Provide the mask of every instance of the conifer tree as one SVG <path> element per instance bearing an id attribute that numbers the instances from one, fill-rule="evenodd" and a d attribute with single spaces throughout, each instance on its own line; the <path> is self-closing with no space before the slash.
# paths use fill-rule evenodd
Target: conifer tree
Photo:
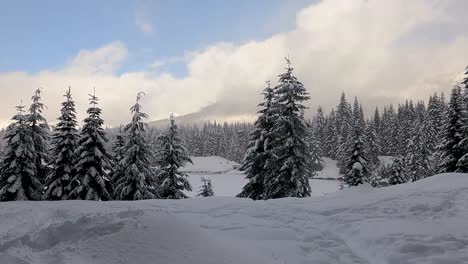
<path id="1" fill-rule="evenodd" d="M 120 124 L 119 128 L 112 145 L 111 150 L 112 161 L 114 165 L 114 169 L 112 175 L 110 175 L 114 184 L 116 184 L 119 180 L 118 178 L 124 175 L 125 168 L 124 168 L 122 163 L 121 162 L 124 158 L 126 151 L 125 141 L 125 137 L 122 124 L 121 126 Z M 149 138 L 147 136 L 145 133 L 145 140 Z"/>
<path id="2" fill-rule="evenodd" d="M 406 155 L 404 160 L 405 162 L 404 166 L 407 173 L 408 180 L 415 181 L 427 177 L 431 175 L 431 153 L 429 148 L 430 144 L 428 134 L 426 133 L 430 130 L 425 126 L 424 120 L 418 120 L 413 127 L 412 135 L 410 139 L 407 143 L 407 150 Z"/>
<path id="3" fill-rule="evenodd" d="M 397 156 L 397 157 L 393 159 L 393 162 L 390 169 L 390 176 L 387 182 L 391 185 L 393 185 L 405 183 L 408 181 L 408 177 L 405 170 L 403 158 L 401 156 Z"/>
<path id="4" fill-rule="evenodd" d="M 323 169 L 322 152 L 320 145 L 316 139 L 315 134 L 316 134 L 312 128 L 312 126 L 310 126 L 310 127 L 307 140 L 307 144 L 310 157 L 309 163 L 310 165 L 310 171 L 312 172 L 311 177 L 315 175 L 316 171 L 320 171 Z"/>
<path id="5" fill-rule="evenodd" d="M 161 148 L 158 154 L 158 166 L 160 171 L 157 177 L 160 187 L 160 197 L 164 199 L 177 199 L 188 198 L 182 191 L 191 191 L 192 189 L 186 173 L 179 171 L 179 168 L 187 162 L 192 162 L 188 155 L 187 155 L 185 147 L 181 145 L 181 141 L 178 135 L 178 128 L 175 123 L 174 116 L 171 114 L 170 121 L 170 126 L 167 132 L 160 136 L 159 140 Z"/>
<path id="6" fill-rule="evenodd" d="M 211 179 L 206 179 L 202 177 L 201 180 L 203 184 L 202 185 L 200 188 L 199 193 L 198 191 L 197 197 L 207 197 L 214 196 L 214 193 L 211 181 Z"/>
<path id="7" fill-rule="evenodd" d="M 68 199 L 97 200 L 112 200 L 112 183 L 109 174 L 111 174 L 113 169 L 111 159 L 111 155 L 107 152 L 106 145 L 108 141 L 105 133 L 102 127 L 104 122 L 101 116 L 101 109 L 97 106 L 99 99 L 95 94 L 89 95 L 90 106 L 87 111 L 88 117 L 84 119 L 84 124 L 80 133 L 80 137 L 76 154 L 77 159 L 75 167 L 76 173 L 71 183 L 71 192 Z"/>
<path id="8" fill-rule="evenodd" d="M 306 142 L 309 125 L 304 121 L 303 113 L 306 108 L 302 103 L 310 98 L 305 88 L 302 83 L 298 81 L 296 77 L 291 74 L 293 70 L 290 65 L 290 61 L 287 59 L 288 66 L 286 73 L 279 75 L 279 84 L 274 88 L 275 96 L 275 101 L 273 109 L 274 115 L 274 122 L 273 129 L 271 133 L 272 143 L 272 153 L 276 159 L 274 163 L 269 165 L 265 182 L 265 199 L 288 197 L 305 197 L 310 196 L 311 190 L 308 180 L 308 178 L 312 173 L 307 165 L 307 161 L 311 159 Z"/>
<path id="9" fill-rule="evenodd" d="M 159 198 L 158 193 L 158 188 L 155 173 L 150 166 L 150 157 L 153 155 L 146 141 L 145 135 L 148 125 L 143 121 L 148 118 L 147 114 L 142 112 L 140 101 L 144 93 L 140 92 L 137 96 L 136 103 L 129 109 L 133 115 L 131 123 L 126 126 L 124 130 L 127 138 L 125 145 L 126 150 L 124 154 L 118 162 L 116 174 L 114 181 L 116 182 L 115 195 L 116 199 L 121 200 L 138 200 Z M 123 147 L 116 147 L 116 153 L 122 152 Z M 120 145 L 122 143 L 117 143 L 116 146 Z"/>
<path id="10" fill-rule="evenodd" d="M 340 173 L 346 173 L 347 167 L 347 159 L 349 158 L 348 154 L 349 150 L 353 147 L 353 133 L 354 125 L 353 112 L 350 105 L 347 100 L 344 91 L 341 96 L 340 102 L 337 107 L 336 118 L 338 134 L 338 143 L 337 152 L 335 156 L 338 160 L 338 166 L 340 169 Z M 356 107 L 357 112 L 359 107 Z"/>
<path id="11" fill-rule="evenodd" d="M 439 164 L 439 172 L 453 172 L 457 171 L 459 167 L 457 165 L 459 161 L 465 153 L 464 153 L 460 143 L 463 139 L 463 130 L 462 132 L 463 123 L 462 119 L 463 115 L 463 111 L 461 94 L 461 90 L 459 86 L 457 86 L 452 89 L 452 91 L 447 114 L 447 122 L 445 125 L 444 141 L 442 143 L 440 148 L 441 152 L 441 164 Z"/>
<path id="12" fill-rule="evenodd" d="M 381 151 L 381 149 L 379 139 L 377 135 L 377 130 L 376 126 L 374 122 L 372 122 L 366 127 L 365 132 L 365 146 L 367 150 L 367 155 L 369 160 L 369 164 L 372 170 L 378 167 L 380 162 L 378 156 Z"/>
<path id="13" fill-rule="evenodd" d="M 271 145 L 268 143 L 271 142 L 271 133 L 273 126 L 273 112 L 274 92 L 270 85 L 270 81 L 267 81 L 267 86 L 262 93 L 264 97 L 264 101 L 258 105 L 263 108 L 258 113 L 260 114 L 254 124 L 254 128 L 251 133 L 247 152 L 242 163 L 241 170 L 245 172 L 248 183 L 243 188 L 242 192 L 237 197 L 243 197 L 250 198 L 255 200 L 264 199 L 265 191 L 264 187 L 266 174 L 267 169 L 265 165 L 274 163 L 271 151 Z"/>
<path id="14" fill-rule="evenodd" d="M 70 183 L 73 176 L 73 172 L 74 163 L 76 159 L 75 155 L 78 139 L 78 133 L 76 128 L 77 124 L 76 118 L 75 103 L 72 96 L 70 87 L 64 96 L 66 100 L 62 102 L 61 115 L 58 119 L 59 121 L 54 129 L 54 133 L 52 137 L 51 162 L 51 166 L 52 168 L 46 179 L 46 183 L 47 189 L 44 195 L 44 199 L 49 200 L 62 200 L 67 198 L 71 191 Z"/>
<path id="15" fill-rule="evenodd" d="M 336 124 L 336 120 L 335 111 L 332 109 L 326 121 L 326 124 L 325 129 L 326 133 L 324 147 L 323 151 L 325 156 L 326 156 L 332 159 L 337 159 L 338 147 L 338 139 L 339 137 L 337 128 Z"/>
<path id="16" fill-rule="evenodd" d="M 356 186 L 363 183 L 367 181 L 369 176 L 371 172 L 369 166 L 369 162 L 365 156 L 364 144 L 362 141 L 362 136 L 357 128 L 354 133 L 354 138 L 353 142 L 354 144 L 350 151 L 350 155 L 347 161 L 347 170 L 344 176 L 344 182 L 350 186 Z"/>
<path id="17" fill-rule="evenodd" d="M 315 137 L 318 143 L 321 150 L 324 151 L 326 139 L 326 133 L 325 135 L 326 125 L 326 120 L 324 114 L 323 109 L 320 105 L 317 110 L 316 118 Z"/>
<path id="18" fill-rule="evenodd" d="M 29 113 L 27 116 L 27 120 L 31 128 L 30 132 L 34 142 L 35 156 L 36 178 L 43 183 L 48 173 L 48 168 L 46 164 L 49 162 L 48 151 L 49 148 L 48 143 L 50 138 L 49 131 L 50 133 L 49 127 L 45 118 L 43 115 L 43 110 L 45 106 L 41 101 L 41 88 L 37 88 L 31 98 L 32 102 L 29 109 Z"/>
<path id="19" fill-rule="evenodd" d="M 465 71 L 465 76 L 461 83 L 463 86 L 464 90 L 462 102 L 463 115 L 462 116 L 462 134 L 463 138 L 459 144 L 463 155 L 457 162 L 457 172 L 461 172 L 466 173 L 468 172 L 468 65 Z"/>
<path id="20" fill-rule="evenodd" d="M 122 159 L 124 158 L 126 150 L 125 145 L 125 139 L 124 130 L 122 125 L 120 125 L 119 128 L 118 132 L 113 143 L 112 148 L 112 154 L 114 162 L 114 164 L 119 164 Z"/>
<path id="21" fill-rule="evenodd" d="M 16 106 L 18 113 L 11 119 L 15 122 L 10 124 L 6 130 L 5 135 L 6 144 L 5 155 L 2 161 L 0 169 L 0 201 L 39 200 L 41 197 L 41 182 L 37 179 L 36 168 L 36 159 L 34 145 L 34 140 L 32 137 L 31 128 L 28 124 L 28 119 L 24 112 L 24 106 Z"/>

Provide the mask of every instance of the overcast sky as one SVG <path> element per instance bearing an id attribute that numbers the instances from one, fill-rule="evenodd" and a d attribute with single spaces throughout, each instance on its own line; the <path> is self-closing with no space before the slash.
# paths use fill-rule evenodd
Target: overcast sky
<path id="1" fill-rule="evenodd" d="M 328 109 L 336 105 L 341 91 L 345 91 L 350 98 L 357 96 L 370 108 L 390 102 L 399 102 L 407 98 L 426 98 L 430 93 L 443 91 L 447 92 L 468 63 L 468 0 L 296 0 L 182 1 L 30 1 L 4 1 L 0 10 L 0 122 L 5 124 L 14 113 L 14 107 L 22 100 L 27 105 L 34 89 L 43 86 L 43 98 L 48 107 L 45 114 L 51 123 L 56 119 L 62 95 L 70 85 L 77 103 L 79 120 L 83 119 L 87 105 L 87 95 L 96 87 L 107 126 L 125 123 L 130 119 L 128 110 L 140 90 L 148 94 L 143 101 L 145 110 L 153 120 L 165 118 L 172 112 L 181 115 L 198 112 L 209 119 L 228 120 L 248 119 L 254 115 L 266 79 L 276 83 L 277 77 L 285 68 L 284 56 L 292 58 L 295 75 L 305 84 L 312 98 L 308 104 L 313 112 L 319 104 Z"/>

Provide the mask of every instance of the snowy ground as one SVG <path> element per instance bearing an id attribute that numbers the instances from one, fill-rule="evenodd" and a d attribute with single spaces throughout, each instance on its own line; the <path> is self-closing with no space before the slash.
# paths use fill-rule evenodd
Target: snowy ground
<path id="1" fill-rule="evenodd" d="M 432 177 L 417 182 L 377 189 L 363 186 L 316 197 L 300 199 L 281 199 L 255 202 L 248 199 L 217 197 L 181 200 L 177 201 L 155 200 L 132 202 L 101 202 L 79 201 L 45 202 L 12 202 L 0 204 L 0 263 L 77 264 L 87 263 L 98 264 L 120 263 L 223 264 L 228 263 L 257 264 L 261 263 L 276 264 L 328 263 L 339 264 L 365 263 L 378 264 L 397 264 L 416 263 L 449 264 L 468 263 L 468 174 L 446 174 Z"/>
<path id="2" fill-rule="evenodd" d="M 192 192 L 186 192 L 187 195 L 194 198 L 198 192 L 200 186 L 202 185 L 201 178 L 210 178 L 214 187 L 215 196 L 227 196 L 232 197 L 240 193 L 243 187 L 247 182 L 243 173 L 237 170 L 239 164 L 222 158 L 220 157 L 212 156 L 210 157 L 191 157 L 194 164 L 187 164 L 182 170 L 189 174 L 189 180 L 193 188 Z M 321 195 L 339 190 L 339 182 L 334 180 L 312 179 L 310 181 L 313 196 Z M 335 179 L 339 177 L 338 170 L 336 166 L 336 161 L 324 157 L 324 168 L 317 177 Z"/>

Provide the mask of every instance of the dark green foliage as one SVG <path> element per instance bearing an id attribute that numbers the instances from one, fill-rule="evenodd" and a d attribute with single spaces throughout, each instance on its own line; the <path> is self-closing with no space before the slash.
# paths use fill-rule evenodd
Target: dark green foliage
<path id="1" fill-rule="evenodd" d="M 259 116 L 256 121 L 250 136 L 250 141 L 248 145 L 248 149 L 242 164 L 241 170 L 246 173 L 246 177 L 249 181 L 243 188 L 242 192 L 237 197 L 243 197 L 250 198 L 255 200 L 264 199 L 265 189 L 264 189 L 266 173 L 268 169 L 266 166 L 267 163 L 272 163 L 273 156 L 270 150 L 272 146 L 268 144 L 271 140 L 271 132 L 273 125 L 273 110 L 274 93 L 268 81 L 267 83 L 267 87 L 263 90 L 264 102 L 258 105 L 263 108 L 259 112 Z"/>
<path id="2" fill-rule="evenodd" d="M 111 161 L 111 157 L 107 151 L 106 146 L 108 141 L 102 127 L 104 122 L 101 117 L 101 109 L 97 107 L 99 99 L 94 94 L 90 96 L 90 106 L 87 111 L 88 117 L 84 119 L 84 124 L 80 134 L 80 138 L 78 142 L 78 147 L 76 153 L 77 158 L 75 167 L 76 173 L 72 181 L 72 189 L 68 199 L 97 200 L 112 200 L 112 183 L 109 176 L 113 169 Z"/>
<path id="3" fill-rule="evenodd" d="M 158 189 L 155 172 L 150 166 L 150 159 L 153 155 L 149 148 L 145 137 L 147 125 L 144 121 L 149 116 L 141 111 L 142 108 L 139 102 L 143 93 L 137 95 L 136 103 L 129 109 L 133 115 L 131 123 L 126 126 L 124 130 L 126 138 L 125 147 L 121 146 L 124 137 L 121 134 L 117 136 L 117 141 L 114 150 L 115 154 L 116 170 L 114 180 L 116 182 L 115 197 L 120 200 L 138 200 L 159 198 Z"/>
<path id="4" fill-rule="evenodd" d="M 5 155 L 2 161 L 0 169 L 0 201 L 39 200 L 42 192 L 41 183 L 37 177 L 35 162 L 36 160 L 34 145 L 34 141 L 31 135 L 31 128 L 28 123 L 27 117 L 24 113 L 24 106 L 17 106 L 18 113 L 11 119 L 15 122 L 10 124 L 6 130 L 5 134 L 6 146 Z"/>
<path id="5" fill-rule="evenodd" d="M 170 122 L 170 126 L 168 131 L 159 137 L 160 150 L 158 153 L 158 159 L 157 163 L 159 168 L 159 173 L 157 177 L 160 188 L 159 194 L 162 199 L 177 199 L 188 198 L 183 192 L 184 190 L 191 191 L 192 188 L 188 180 L 188 176 L 186 173 L 179 171 L 179 168 L 187 162 L 191 162 L 191 160 L 188 156 L 185 148 L 181 145 L 181 141 L 178 135 L 178 128 L 175 124 L 174 118 L 171 114 Z"/>
<path id="6" fill-rule="evenodd" d="M 67 198 L 71 191 L 71 180 L 73 177 L 73 171 L 74 163 L 76 159 L 75 155 L 78 139 L 78 133 L 76 128 L 77 124 L 76 118 L 75 103 L 72 98 L 71 92 L 70 88 L 64 95 L 66 99 L 62 104 L 61 115 L 58 119 L 59 121 L 54 129 L 54 133 L 52 137 L 51 162 L 50 164 L 51 170 L 46 179 L 46 183 L 47 189 L 44 195 L 44 199 L 49 200 L 62 200 Z"/>
<path id="7" fill-rule="evenodd" d="M 266 164 L 265 192 L 264 199 L 291 197 L 305 197 L 310 196 L 311 190 L 308 179 L 312 174 L 310 168 L 307 164 L 311 159 L 307 146 L 306 141 L 309 129 L 309 125 L 305 122 L 303 115 L 306 108 L 302 103 L 310 99 L 306 90 L 302 83 L 298 81 L 296 77 L 291 74 L 293 70 L 290 66 L 289 60 L 287 60 L 288 64 L 287 71 L 279 76 L 279 84 L 274 88 L 275 100 L 273 105 L 274 119 L 273 128 L 271 132 L 271 152 L 276 161 Z"/>
<path id="8" fill-rule="evenodd" d="M 201 180 L 203 184 L 200 188 L 200 189 L 197 195 L 199 197 L 209 197 L 214 195 L 213 187 L 212 186 L 211 179 L 206 179 L 202 177 Z"/>

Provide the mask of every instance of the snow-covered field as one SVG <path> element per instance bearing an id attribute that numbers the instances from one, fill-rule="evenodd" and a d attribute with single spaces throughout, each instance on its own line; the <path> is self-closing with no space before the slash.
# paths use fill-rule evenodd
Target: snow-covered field
<path id="1" fill-rule="evenodd" d="M 202 185 L 201 178 L 207 178 L 211 179 L 214 188 L 215 196 L 228 196 L 232 197 L 240 193 L 243 187 L 247 182 L 243 173 L 237 170 L 239 164 L 220 157 L 213 156 L 209 157 L 191 157 L 193 164 L 188 164 L 181 170 L 189 173 L 189 180 L 193 188 L 192 192 L 186 192 L 187 195 L 194 198 L 198 192 L 200 186 Z M 313 196 L 321 195 L 339 190 L 339 182 L 334 180 L 312 179 L 310 181 Z M 317 177 L 324 178 L 330 178 L 335 179 L 339 177 L 339 171 L 336 165 L 336 161 L 332 160 L 328 158 L 324 158 L 324 168 Z"/>
<path id="2" fill-rule="evenodd" d="M 468 263 L 468 174 L 446 174 L 436 176 L 412 183 L 378 189 L 363 186 L 317 197 L 298 199 L 293 198 L 254 202 L 248 199 L 217 197 L 173 201 L 167 200 L 152 200 L 132 202 L 102 202 L 80 201 L 45 202 L 12 202 L 0 204 L 0 264 L 19 263 L 69 264 L 150 263 L 192 264 L 256 263 L 280 264 L 321 263 L 347 264 L 356 263 L 389 264 L 420 263 L 445 264 Z"/>

